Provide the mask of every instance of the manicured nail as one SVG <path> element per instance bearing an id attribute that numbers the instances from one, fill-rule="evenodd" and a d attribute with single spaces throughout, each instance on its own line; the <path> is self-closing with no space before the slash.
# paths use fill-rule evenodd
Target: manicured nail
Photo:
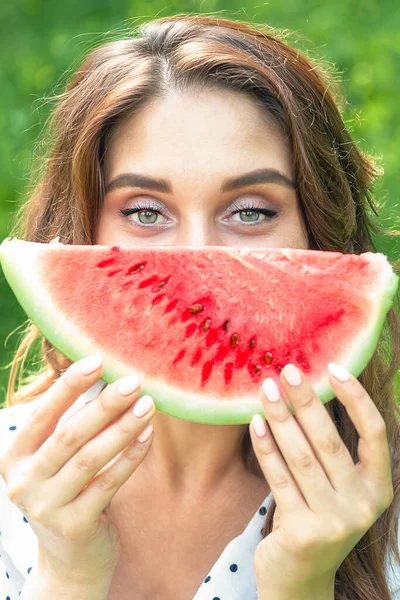
<path id="1" fill-rule="evenodd" d="M 138 437 L 138 441 L 143 443 L 144 442 L 149 438 L 153 430 L 153 428 L 151 424 L 148 424 L 148 425 Z"/>
<path id="2" fill-rule="evenodd" d="M 349 372 L 342 366 L 335 363 L 329 363 L 328 365 L 328 369 L 331 374 L 339 381 L 345 383 L 343 382 L 349 381 L 351 376 Z"/>
<path id="3" fill-rule="evenodd" d="M 139 379 L 136 375 L 131 375 L 126 377 L 121 380 L 118 386 L 118 392 L 122 395 L 128 395 L 132 393 L 138 388 L 140 384 Z"/>
<path id="4" fill-rule="evenodd" d="M 265 394 L 267 398 L 270 402 L 275 402 L 279 401 L 280 397 L 280 394 L 277 386 L 275 382 L 272 378 L 266 378 L 263 382 L 262 387 Z"/>
<path id="5" fill-rule="evenodd" d="M 260 414 L 255 414 L 253 417 L 252 421 L 253 427 L 255 432 L 258 437 L 263 437 L 267 431 L 266 423 L 263 419 Z"/>
<path id="6" fill-rule="evenodd" d="M 90 356 L 83 359 L 78 363 L 78 367 L 81 373 L 85 375 L 88 375 L 92 373 L 100 367 L 102 363 L 102 356 Z"/>
<path id="7" fill-rule="evenodd" d="M 133 408 L 133 413 L 136 417 L 140 417 L 144 415 L 151 410 L 154 405 L 153 401 L 151 397 L 147 395 L 145 395 L 140 398 L 135 404 Z"/>
<path id="8" fill-rule="evenodd" d="M 299 369 L 292 364 L 289 363 L 284 367 L 283 372 L 285 378 L 289 385 L 294 386 L 299 386 L 302 382 L 302 378 Z"/>

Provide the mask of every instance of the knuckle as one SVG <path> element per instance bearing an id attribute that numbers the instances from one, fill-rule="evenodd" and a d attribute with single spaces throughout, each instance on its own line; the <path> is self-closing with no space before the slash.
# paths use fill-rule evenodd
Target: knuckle
<path id="1" fill-rule="evenodd" d="M 291 416 L 291 415 L 287 408 L 283 411 L 277 412 L 277 413 L 271 416 L 272 420 L 273 420 L 279 423 L 285 423 L 290 420 Z"/>
<path id="2" fill-rule="evenodd" d="M 110 395 L 115 389 L 113 386 L 109 391 L 107 387 L 107 393 L 101 394 L 100 394 L 98 399 L 99 401 L 98 405 L 99 404 L 104 413 L 108 413 L 110 409 L 112 403 Z"/>
<path id="3" fill-rule="evenodd" d="M 140 458 L 147 453 L 149 449 L 149 445 L 145 444 L 138 444 L 135 439 L 135 443 L 129 445 L 121 454 L 125 458 L 129 460 L 134 463 L 138 463 L 137 462 L 142 459 Z"/>
<path id="4" fill-rule="evenodd" d="M 124 418 L 119 420 L 116 425 L 120 432 L 126 436 L 127 435 L 132 436 L 132 430 L 136 422 L 133 416 L 133 414 L 127 414 Z"/>
<path id="5" fill-rule="evenodd" d="M 330 530 L 328 535 L 330 543 L 338 543 L 343 541 L 348 538 L 349 534 L 349 530 L 347 525 L 342 519 L 338 518 L 335 519 L 333 515 L 330 521 Z"/>
<path id="6" fill-rule="evenodd" d="M 313 470 L 315 466 L 315 459 L 311 452 L 307 451 L 303 451 L 295 458 L 294 463 L 298 470 L 304 472 L 308 472 Z"/>
<path id="7" fill-rule="evenodd" d="M 369 425 L 368 430 L 371 436 L 375 438 L 383 440 L 386 439 L 387 434 L 387 430 L 385 421 L 381 418 L 377 418 Z"/>
<path id="8" fill-rule="evenodd" d="M 25 485 L 22 483 L 15 483 L 10 486 L 7 487 L 7 493 L 8 497 L 13 503 L 18 504 L 21 500 L 24 494 L 25 490 Z"/>
<path id="9" fill-rule="evenodd" d="M 332 432 L 325 437 L 327 438 L 322 439 L 320 443 L 322 450 L 331 455 L 336 456 L 342 454 L 344 448 L 342 440 L 339 437 L 337 433 Z"/>
<path id="10" fill-rule="evenodd" d="M 83 541 L 86 535 L 84 519 L 88 514 L 82 512 L 82 510 L 73 503 L 56 512 L 53 516 L 52 530 L 60 536 L 69 540 L 78 541 L 78 536 L 80 536 Z"/>
<path id="11" fill-rule="evenodd" d="M 268 457 L 275 455 L 277 453 L 277 449 L 276 444 L 272 442 L 268 443 L 268 441 L 266 441 L 262 448 L 261 447 L 259 451 L 263 456 Z"/>
<path id="12" fill-rule="evenodd" d="M 72 447 L 76 444 L 77 440 L 77 433 L 69 426 L 64 426 L 56 430 L 54 434 L 57 442 L 68 448 Z"/>
<path id="13" fill-rule="evenodd" d="M 69 523 L 64 523 L 58 527 L 58 531 L 62 537 L 74 541 L 78 541 L 82 535 L 82 532 L 79 527 L 74 521 Z"/>
<path id="14" fill-rule="evenodd" d="M 375 512 L 369 503 L 360 503 L 357 507 L 357 524 L 359 529 L 364 532 L 372 526 L 376 519 L 376 515 Z"/>
<path id="15" fill-rule="evenodd" d="M 351 390 L 351 396 L 356 402 L 364 399 L 366 395 L 366 391 L 359 381 L 357 379 L 353 378 L 351 384 L 352 389 Z"/>
<path id="16" fill-rule="evenodd" d="M 290 478 L 283 475 L 282 476 L 274 478 L 272 477 L 271 479 L 274 487 L 281 489 L 286 489 L 291 484 L 291 480 Z"/>
<path id="17" fill-rule="evenodd" d="M 43 408 L 41 404 L 39 404 L 30 414 L 28 420 L 29 420 L 32 427 L 33 427 L 38 424 L 43 420 Z"/>
<path id="18" fill-rule="evenodd" d="M 311 392 L 310 392 L 300 398 L 298 402 L 299 407 L 304 408 L 308 408 L 314 405 L 315 399 L 315 395 Z"/>
<path id="19" fill-rule="evenodd" d="M 94 454 L 90 453 L 87 451 L 81 451 L 76 454 L 75 461 L 75 466 L 79 471 L 86 472 L 96 471 L 99 467 L 97 463 L 97 459 Z"/>
<path id="20" fill-rule="evenodd" d="M 102 472 L 102 474 L 96 479 L 96 483 L 98 487 L 102 490 L 107 492 L 112 491 L 117 488 L 119 484 L 116 480 L 115 475 L 109 470 Z"/>
<path id="21" fill-rule="evenodd" d="M 318 542 L 317 538 L 313 535 L 312 530 L 308 531 L 302 531 L 297 533 L 295 537 L 295 542 L 294 544 L 296 549 L 302 552 L 308 552 L 314 549 Z"/>
<path id="22" fill-rule="evenodd" d="M 43 525 L 46 521 L 46 516 L 48 513 L 48 506 L 47 506 L 42 503 L 36 506 L 30 511 L 29 512 L 29 519 L 37 523 L 42 523 Z"/>
<path id="23" fill-rule="evenodd" d="M 77 373 L 73 369 L 67 369 L 64 374 L 60 377 L 58 381 L 59 385 L 65 388 L 67 393 L 71 393 L 71 392 L 75 393 L 78 387 Z"/>

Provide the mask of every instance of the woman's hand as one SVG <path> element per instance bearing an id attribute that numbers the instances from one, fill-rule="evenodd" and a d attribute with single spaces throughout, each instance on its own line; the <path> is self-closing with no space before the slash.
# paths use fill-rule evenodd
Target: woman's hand
<path id="1" fill-rule="evenodd" d="M 330 384 L 336 396 L 344 406 L 359 435 L 358 454 L 359 461 L 355 464 L 326 409 L 300 371 L 292 365 L 286 365 L 280 374 L 286 403 L 273 380 L 266 379 L 260 393 L 267 421 L 265 437 L 257 437 L 253 421 L 265 423 L 259 415 L 253 417 L 250 433 L 255 453 L 275 500 L 277 507 L 273 530 L 257 547 L 254 561 L 259 593 L 265 592 L 266 597 L 273 599 L 282 597 L 311 598 L 309 591 L 321 590 L 321 598 L 334 596 L 323 595 L 323 590 L 332 590 L 337 569 L 356 544 L 392 502 L 393 494 L 390 458 L 385 423 L 377 408 L 359 381 L 338 365 L 331 365 Z M 331 375 L 334 370 L 345 380 L 340 381 Z M 277 399 L 274 403 L 268 400 L 264 394 Z"/>
<path id="2" fill-rule="evenodd" d="M 144 459 L 152 443 L 153 434 L 141 443 L 137 437 L 145 430 L 155 411 L 154 402 L 145 416 L 134 416 L 132 409 L 137 404 L 140 388 L 138 378 L 126 377 L 108 386 L 93 400 L 81 408 L 56 429 L 57 422 L 68 408 L 101 377 L 101 364 L 91 365 L 89 357 L 71 365 L 59 379 L 46 391 L 29 419 L 17 433 L 14 442 L 0 458 L 0 473 L 6 482 L 9 498 L 25 515 L 38 538 L 38 567 L 41 573 L 55 574 L 59 580 L 79 584 L 88 584 L 111 579 L 119 559 L 119 531 L 106 512 L 111 500 Z"/>

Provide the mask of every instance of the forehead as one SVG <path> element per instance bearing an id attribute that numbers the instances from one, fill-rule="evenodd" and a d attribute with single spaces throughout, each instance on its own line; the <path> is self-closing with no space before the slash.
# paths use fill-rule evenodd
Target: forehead
<path id="1" fill-rule="evenodd" d="M 120 122 L 113 132 L 107 145 L 105 160 L 107 178 L 113 177 L 123 171 L 146 169 L 174 171 L 193 169 L 200 172 L 209 171 L 212 166 L 230 171 L 237 169 L 241 172 L 264 166 L 284 168 L 288 176 L 293 178 L 291 155 L 289 144 L 273 117 L 245 94 L 217 90 L 196 95 L 192 93 L 174 93 L 162 98 L 157 98 Z"/>

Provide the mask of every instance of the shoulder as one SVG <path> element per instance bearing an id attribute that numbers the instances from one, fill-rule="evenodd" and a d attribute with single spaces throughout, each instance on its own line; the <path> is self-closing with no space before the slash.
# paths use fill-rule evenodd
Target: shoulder
<path id="1" fill-rule="evenodd" d="M 36 376 L 33 381 L 19 388 L 14 395 L 16 403 L 11 406 L 3 405 L 0 409 L 0 456 L 11 440 L 15 431 L 26 421 L 37 406 L 49 386 L 49 372 L 47 371 Z"/>
<path id="2" fill-rule="evenodd" d="M 16 505 L 12 503 L 8 496 L 7 487 L 4 479 L 0 474 L 0 570 L 6 578 L 0 581 L 0 592 L 4 592 L 4 598 L 12 597 L 22 590 L 26 575 L 35 563 L 36 537 L 24 515 Z M 12 443 L 18 431 L 27 420 L 40 401 L 39 399 L 0 408 L 0 456 L 4 453 Z"/>
<path id="3" fill-rule="evenodd" d="M 29 420 L 30 416 L 42 400 L 43 394 L 32 400 L 25 402 L 21 402 L 13 405 L 0 408 L 0 456 L 8 447 L 12 442 L 17 431 Z M 57 422 L 57 426 L 60 425 L 79 409 L 99 395 L 103 388 L 108 384 L 100 379 L 83 394 L 76 399 L 72 404 L 64 413 Z"/>
<path id="4" fill-rule="evenodd" d="M 35 409 L 40 401 L 40 397 L 35 400 L 4 407 L 0 409 L 0 455 L 2 454 L 13 440 L 15 433 L 29 418 L 31 414 Z"/>

